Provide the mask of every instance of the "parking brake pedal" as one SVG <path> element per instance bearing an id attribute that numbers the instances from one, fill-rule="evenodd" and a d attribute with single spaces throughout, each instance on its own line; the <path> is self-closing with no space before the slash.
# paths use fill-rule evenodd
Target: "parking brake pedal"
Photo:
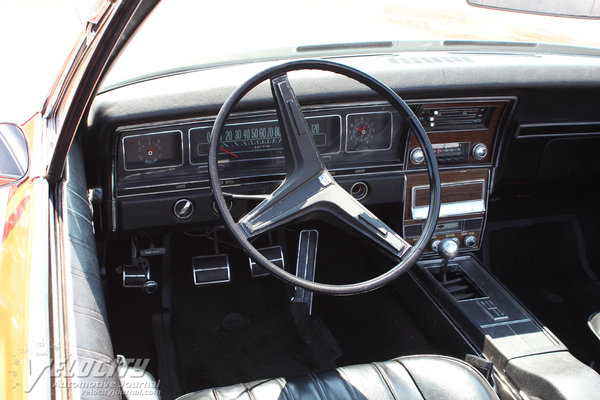
<path id="1" fill-rule="evenodd" d="M 218 255 L 192 257 L 193 277 L 194 283 L 196 286 L 230 282 L 231 279 L 229 260 L 227 254 L 216 254 Z"/>
<path id="2" fill-rule="evenodd" d="M 141 288 L 145 293 L 150 294 L 156 291 L 158 287 L 158 283 L 150 278 L 150 263 L 148 259 L 144 257 L 137 257 L 137 242 L 136 238 L 132 238 L 131 243 L 131 264 L 122 266 L 117 269 L 122 275 L 122 284 L 124 288 Z"/>
<path id="3" fill-rule="evenodd" d="M 273 246 L 257 249 L 261 254 L 271 262 L 276 265 L 280 268 L 284 269 L 284 261 L 283 252 L 281 246 Z M 266 276 L 270 273 L 263 267 L 250 257 L 248 257 L 249 265 L 252 278 L 256 278 Z"/>
<path id="4" fill-rule="evenodd" d="M 315 275 L 315 269 L 317 257 L 318 237 L 318 230 L 302 230 L 299 236 L 297 261 L 296 270 L 296 276 L 309 281 L 314 281 Z M 294 294 L 291 302 L 298 303 L 305 303 L 308 307 L 308 314 L 311 316 L 312 312 L 313 292 L 304 289 L 299 287 L 295 287 Z"/>

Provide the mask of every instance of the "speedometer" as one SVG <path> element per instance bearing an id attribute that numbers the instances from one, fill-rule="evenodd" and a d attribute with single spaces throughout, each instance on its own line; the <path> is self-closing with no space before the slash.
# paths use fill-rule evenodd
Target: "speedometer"
<path id="1" fill-rule="evenodd" d="M 219 145 L 219 154 L 224 158 L 234 161 L 279 157 L 283 155 L 282 133 L 278 120 L 269 120 L 234 123 L 227 124 L 220 136 Z M 328 115 L 326 116 L 312 116 L 306 118 L 308 126 L 317 147 L 322 155 L 340 152 L 341 117 L 337 115 Z M 204 126 L 190 129 L 189 133 L 190 141 L 190 159 L 192 164 L 198 164 L 206 162 L 209 149 L 212 126 Z"/>

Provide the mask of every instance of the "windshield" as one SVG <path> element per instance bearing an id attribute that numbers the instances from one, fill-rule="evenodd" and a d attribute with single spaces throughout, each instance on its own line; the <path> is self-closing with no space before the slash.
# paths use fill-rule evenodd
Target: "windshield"
<path id="1" fill-rule="evenodd" d="M 227 0 L 208 2 L 181 0 L 163 0 L 131 41 L 105 81 L 104 87 L 150 75 L 158 75 L 165 72 L 250 61 L 334 55 L 384 52 L 410 50 L 436 50 L 444 40 L 473 40 L 491 42 L 523 42 L 567 45 L 600 49 L 600 20 L 555 17 L 485 9 L 469 5 L 465 0 L 420 0 L 412 2 L 397 0 L 275 0 Z M 353 43 L 345 48 L 333 46 L 310 47 L 316 45 Z M 380 42 L 360 47 L 357 43 Z M 477 50 L 477 44 L 470 49 Z"/>

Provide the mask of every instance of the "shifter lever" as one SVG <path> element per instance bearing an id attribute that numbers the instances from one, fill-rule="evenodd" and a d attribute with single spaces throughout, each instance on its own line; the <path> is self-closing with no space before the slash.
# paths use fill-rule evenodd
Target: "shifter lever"
<path id="1" fill-rule="evenodd" d="M 443 284 L 447 281 L 447 273 L 448 265 L 449 261 L 455 258 L 458 254 L 459 249 L 458 245 L 454 240 L 446 238 L 441 241 L 438 246 L 438 253 L 443 260 L 441 268 L 441 278 Z"/>

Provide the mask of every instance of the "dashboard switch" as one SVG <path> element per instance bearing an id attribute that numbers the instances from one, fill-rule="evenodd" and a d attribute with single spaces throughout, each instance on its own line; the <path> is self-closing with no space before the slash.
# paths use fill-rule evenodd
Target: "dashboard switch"
<path id="1" fill-rule="evenodd" d="M 173 208 L 173 212 L 176 218 L 183 220 L 191 217 L 194 211 L 194 206 L 191 200 L 187 199 L 179 199 L 175 204 Z"/>
<path id="2" fill-rule="evenodd" d="M 410 153 L 410 160 L 412 163 L 417 165 L 423 163 L 424 159 L 424 155 L 423 150 L 419 147 L 413 149 Z"/>
<path id="3" fill-rule="evenodd" d="M 473 147 L 472 152 L 473 157 L 477 160 L 481 160 L 485 158 L 488 154 L 488 150 L 486 145 L 482 143 L 478 143 Z"/>
<path id="4" fill-rule="evenodd" d="M 365 182 L 360 181 L 353 184 L 350 191 L 351 195 L 357 200 L 362 200 L 366 198 L 369 192 L 369 188 Z"/>
<path id="5" fill-rule="evenodd" d="M 465 236 L 464 242 L 465 246 L 471 248 L 472 248 L 476 247 L 477 243 L 477 239 L 475 236 L 471 235 L 470 235 L 466 237 Z"/>

